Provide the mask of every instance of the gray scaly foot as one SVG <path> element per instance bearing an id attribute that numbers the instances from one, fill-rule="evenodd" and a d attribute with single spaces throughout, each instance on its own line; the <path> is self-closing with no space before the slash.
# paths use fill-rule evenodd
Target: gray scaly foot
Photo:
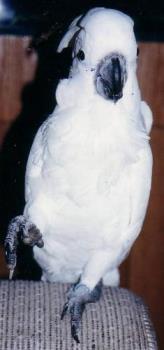
<path id="1" fill-rule="evenodd" d="M 71 317 L 71 332 L 72 336 L 77 343 L 80 343 L 78 335 L 78 333 L 80 326 L 81 322 L 82 314 L 85 308 L 85 304 L 95 302 L 99 300 L 101 295 L 102 283 L 101 281 L 91 292 L 90 290 L 86 285 L 79 283 L 70 288 L 67 295 L 68 299 L 68 300 L 64 306 L 63 311 L 61 317 L 62 320 L 67 312 Z"/>
<path id="2" fill-rule="evenodd" d="M 41 233 L 37 227 L 25 217 L 23 215 L 13 218 L 9 224 L 5 241 L 4 245 L 5 249 L 6 259 L 7 265 L 9 269 L 10 273 L 9 274 L 9 278 L 12 279 L 17 260 L 17 247 L 20 241 L 27 245 L 32 246 L 36 245 L 41 248 L 44 244 Z"/>

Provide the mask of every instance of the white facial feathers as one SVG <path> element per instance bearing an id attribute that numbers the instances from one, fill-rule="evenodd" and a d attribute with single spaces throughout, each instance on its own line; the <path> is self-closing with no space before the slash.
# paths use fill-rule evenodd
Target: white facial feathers
<path id="1" fill-rule="evenodd" d="M 133 23 L 132 19 L 128 16 L 116 10 L 107 9 L 103 8 L 96 8 L 91 10 L 84 16 L 80 16 L 75 19 L 71 24 L 67 32 L 61 41 L 58 48 L 58 52 L 61 52 L 64 48 L 68 46 L 73 45 L 73 58 L 77 55 L 79 50 L 83 51 L 85 55 L 85 58 L 82 62 L 83 65 L 90 66 L 94 66 L 104 57 L 108 55 L 112 52 L 118 52 L 124 55 L 129 62 L 135 61 L 137 48 L 136 42 L 133 30 Z"/>

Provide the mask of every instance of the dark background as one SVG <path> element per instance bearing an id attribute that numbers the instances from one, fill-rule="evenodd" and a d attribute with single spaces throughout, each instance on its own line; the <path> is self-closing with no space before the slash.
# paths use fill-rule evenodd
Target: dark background
<path id="1" fill-rule="evenodd" d="M 98 6 L 104 6 L 120 10 L 132 16 L 135 21 L 135 29 L 138 39 L 155 40 L 163 40 L 164 36 L 164 2 L 159 0 L 158 1 L 138 0 L 129 1 L 121 0 L 106 0 L 102 1 L 98 0 L 85 0 L 75 1 L 57 0 L 59 1 L 51 0 L 11 0 L 3 0 L 7 7 L 15 11 L 15 24 L 10 27 L 12 28 L 1 28 L 1 32 L 14 32 L 18 34 L 23 33 L 38 33 L 42 31 L 50 30 L 51 25 L 57 33 L 59 27 L 63 33 L 63 30 L 75 16 L 85 12 L 90 8 Z"/>

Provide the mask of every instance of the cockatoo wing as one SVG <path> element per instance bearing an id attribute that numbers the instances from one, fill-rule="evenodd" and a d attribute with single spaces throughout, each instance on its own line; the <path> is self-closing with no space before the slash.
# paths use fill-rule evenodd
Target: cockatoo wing
<path id="1" fill-rule="evenodd" d="M 46 136 L 46 131 L 48 127 L 50 122 L 50 118 L 48 118 L 41 126 L 38 131 L 36 135 L 32 146 L 30 152 L 26 168 L 25 185 L 25 198 L 26 202 L 31 201 L 35 198 L 37 190 L 38 191 L 39 191 L 42 185 L 41 183 L 42 179 L 42 169 L 44 161 L 44 156 L 46 144 L 47 143 Z"/>

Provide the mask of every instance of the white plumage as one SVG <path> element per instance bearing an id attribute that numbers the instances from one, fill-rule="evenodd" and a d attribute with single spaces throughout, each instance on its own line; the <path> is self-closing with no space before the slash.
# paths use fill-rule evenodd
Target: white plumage
<path id="1" fill-rule="evenodd" d="M 151 184 L 152 158 L 149 142 L 149 133 L 151 128 L 152 118 L 151 111 L 145 102 L 141 101 L 136 75 L 136 55 L 137 47 L 133 31 L 133 22 L 129 17 L 118 11 L 101 8 L 91 10 L 83 17 L 79 17 L 73 21 L 58 48 L 59 53 L 74 40 L 73 61 L 69 78 L 60 81 L 56 90 L 57 106 L 52 114 L 40 128 L 35 138 L 28 161 L 26 175 L 26 203 L 24 215 L 32 221 L 42 231 L 44 242 L 44 249 L 34 248 L 34 256 L 43 269 L 43 280 L 67 282 L 76 282 L 81 275 L 81 282 L 92 290 L 101 278 L 106 285 L 118 284 L 118 273 L 117 268 L 124 259 L 141 230 L 147 207 Z M 126 61 L 127 79 L 124 85 L 122 97 L 116 103 L 101 96 L 95 88 L 95 73 L 100 62 L 113 52 L 123 55 Z M 80 49 L 85 53 L 85 59 L 80 61 L 77 55 Z"/>

